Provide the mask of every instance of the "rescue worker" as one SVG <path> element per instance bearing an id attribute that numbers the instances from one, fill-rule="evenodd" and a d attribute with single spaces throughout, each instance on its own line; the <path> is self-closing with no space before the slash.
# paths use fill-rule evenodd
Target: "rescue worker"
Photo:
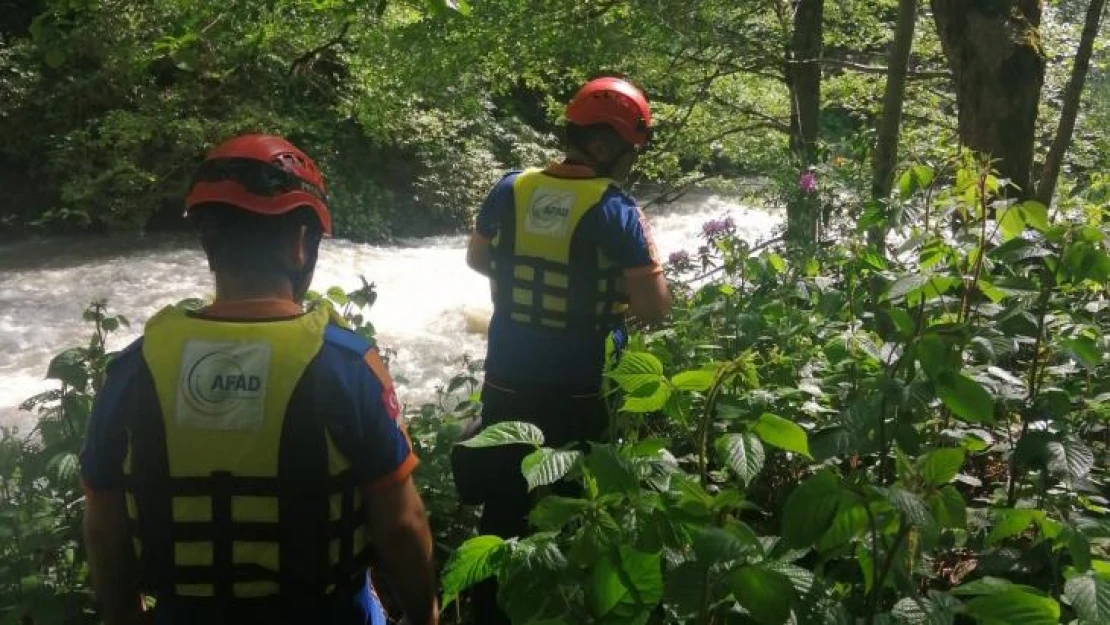
<path id="1" fill-rule="evenodd" d="M 494 311 L 489 328 L 482 400 L 482 428 L 504 421 L 526 420 L 542 428 L 548 446 L 600 440 L 608 429 L 608 407 L 601 393 L 607 341 L 620 340 L 626 314 L 650 323 L 669 313 L 671 298 L 649 230 L 635 201 L 619 188 L 651 136 L 651 112 L 641 90 L 620 78 L 606 77 L 590 81 L 577 92 L 565 111 L 566 159 L 545 168 L 509 173 L 492 189 L 479 212 L 467 251 L 467 265 L 490 278 Z M 529 494 L 519 466 L 527 449 L 515 446 L 471 450 L 457 446 L 453 466 L 461 498 L 468 503 L 484 503 L 479 532 L 506 538 L 528 533 Z M 510 622 L 498 607 L 494 581 L 477 586 L 472 599 L 477 624 L 490 625 Z"/>
<path id="2" fill-rule="evenodd" d="M 217 287 L 214 303 L 194 313 L 170 306 L 152 317 L 140 338 L 115 357 L 94 406 L 81 459 L 86 496 L 85 536 L 93 581 L 105 623 L 212 624 L 385 624 L 385 618 L 367 574 L 373 550 L 412 625 L 437 623 L 432 543 L 424 507 L 410 476 L 417 462 L 402 426 L 394 386 L 375 346 L 347 329 L 322 306 L 304 313 L 301 302 L 311 282 L 321 239 L 332 231 L 325 182 L 311 158 L 276 135 L 241 135 L 216 147 L 197 170 L 186 200 L 186 215 L 195 223 Z M 153 614 L 144 611 L 141 595 L 155 598 Z"/>

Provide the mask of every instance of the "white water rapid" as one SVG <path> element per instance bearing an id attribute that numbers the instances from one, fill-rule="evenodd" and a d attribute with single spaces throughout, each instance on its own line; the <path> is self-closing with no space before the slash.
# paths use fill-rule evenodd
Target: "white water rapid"
<path id="1" fill-rule="evenodd" d="M 141 239 L 66 239 L 0 244 L 0 426 L 15 426 L 25 433 L 33 425 L 34 415 L 17 409 L 21 401 L 54 385 L 43 377 L 53 354 L 86 341 L 91 327 L 79 319 L 83 309 L 92 299 L 107 298 L 111 314 L 127 315 L 133 325 L 111 336 L 108 349 L 120 349 L 137 336 L 148 318 L 162 307 L 189 297 L 204 297 L 212 292 L 210 277 L 200 250 L 190 238 L 155 238 Z M 349 290 L 359 285 L 359 274 L 377 285 L 378 299 L 369 316 L 378 331 L 379 344 L 395 352 L 389 365 L 398 382 L 400 400 L 411 408 L 435 397 L 435 389 L 458 370 L 462 355 L 483 358 L 485 346 L 484 325 L 491 308 L 486 280 L 466 267 L 464 260 L 465 236 L 412 240 L 399 245 L 375 246 L 330 239 L 324 243 L 312 288 L 323 290 L 335 284 Z M 701 225 L 712 218 L 732 217 L 741 236 L 752 243 L 768 237 L 781 221 L 781 216 L 715 196 L 698 195 L 647 212 L 662 260 L 679 249 L 694 252 L 700 244 Z"/>

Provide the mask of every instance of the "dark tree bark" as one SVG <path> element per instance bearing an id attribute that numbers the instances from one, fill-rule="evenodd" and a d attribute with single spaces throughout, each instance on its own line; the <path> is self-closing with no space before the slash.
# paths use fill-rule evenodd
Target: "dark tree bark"
<path id="1" fill-rule="evenodd" d="M 820 112 L 821 70 L 820 60 L 823 44 L 823 12 L 824 0 L 796 0 L 794 4 L 793 29 L 790 48 L 787 52 L 786 75 L 791 97 L 791 115 L 790 126 L 791 148 L 808 165 L 816 162 L 817 144 Z"/>
<path id="2" fill-rule="evenodd" d="M 790 147 L 804 167 L 816 163 L 821 99 L 821 57 L 823 45 L 823 12 L 824 0 L 793 0 L 793 9 L 791 45 L 786 54 L 785 75 L 791 101 L 790 136 Z M 803 244 L 815 242 L 817 235 L 818 211 L 814 197 L 799 197 L 787 204 L 787 241 Z"/>
<path id="3" fill-rule="evenodd" d="M 972 150 L 988 154 L 995 160 L 1000 175 L 1019 187 L 1018 196 L 1025 198 L 1033 196 L 1031 185 L 1035 124 L 1045 69 L 1045 60 L 1039 30 L 1044 0 L 930 0 L 938 33 L 955 80 L 958 110 L 958 124 L 961 143 Z"/>
<path id="4" fill-rule="evenodd" d="M 1092 54 L 1093 42 L 1099 31 L 1101 19 L 1107 0 L 1091 0 L 1086 17 L 1084 27 L 1072 70 L 1065 92 L 1063 106 L 1057 131 L 1045 162 L 1037 189 L 1037 199 L 1046 206 L 1051 203 L 1065 154 L 1070 146 L 1080 105 Z"/>
<path id="5" fill-rule="evenodd" d="M 872 197 L 876 200 L 885 200 L 890 195 L 894 180 L 898 154 L 899 136 L 908 66 L 915 30 L 917 7 L 917 0 L 900 0 L 895 35 L 889 61 L 883 103 L 883 107 L 873 159 Z"/>

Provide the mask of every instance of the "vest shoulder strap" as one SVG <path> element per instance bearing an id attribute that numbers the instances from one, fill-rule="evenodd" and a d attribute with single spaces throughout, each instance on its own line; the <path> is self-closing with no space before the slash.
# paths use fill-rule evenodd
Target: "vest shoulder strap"
<path id="1" fill-rule="evenodd" d="M 334 325 L 330 325 L 325 329 L 324 339 L 325 343 L 355 355 L 360 358 L 364 357 L 366 353 L 375 347 L 375 343 L 351 330 Z"/>

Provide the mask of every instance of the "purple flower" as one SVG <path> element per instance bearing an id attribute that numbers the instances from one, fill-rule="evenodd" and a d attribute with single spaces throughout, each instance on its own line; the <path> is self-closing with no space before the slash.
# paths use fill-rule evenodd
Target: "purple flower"
<path id="1" fill-rule="evenodd" d="M 798 187 L 801 192 L 805 194 L 813 194 L 817 192 L 817 176 L 815 170 L 810 169 L 801 173 L 798 182 Z"/>
<path id="2" fill-rule="evenodd" d="M 711 220 L 702 225 L 702 234 L 707 239 L 713 239 L 733 233 L 735 229 L 735 224 L 731 216 L 723 219 Z"/>
<path id="3" fill-rule="evenodd" d="M 677 270 L 682 271 L 687 270 L 693 267 L 692 260 L 689 253 L 683 249 L 679 251 L 673 252 L 669 255 L 668 264 Z"/>

